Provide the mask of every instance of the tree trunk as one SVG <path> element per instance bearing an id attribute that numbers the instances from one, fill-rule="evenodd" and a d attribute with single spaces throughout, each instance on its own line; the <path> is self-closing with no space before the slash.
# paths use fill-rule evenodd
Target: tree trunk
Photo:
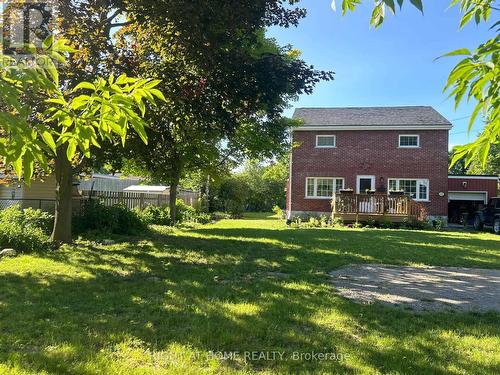
<path id="1" fill-rule="evenodd" d="M 72 225 L 72 204 L 73 182 L 73 173 L 71 164 L 66 155 L 66 147 L 62 147 L 58 149 L 55 161 L 56 191 L 55 220 L 51 240 L 57 244 L 72 242 Z"/>
<path id="2" fill-rule="evenodd" d="M 207 212 L 210 212 L 210 175 L 208 174 L 207 176 L 205 194 L 205 200 L 206 208 Z"/>
<path id="3" fill-rule="evenodd" d="M 176 224 L 177 217 L 176 206 L 177 194 L 177 190 L 179 185 L 179 181 L 180 179 L 178 175 L 174 177 L 173 177 L 170 184 L 170 202 L 169 200 L 170 208 L 170 220 L 172 225 Z"/>

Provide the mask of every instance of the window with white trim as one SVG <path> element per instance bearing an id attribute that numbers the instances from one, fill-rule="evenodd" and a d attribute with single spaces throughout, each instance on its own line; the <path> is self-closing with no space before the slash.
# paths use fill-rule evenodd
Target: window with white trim
<path id="1" fill-rule="evenodd" d="M 389 191 L 396 192 L 403 192 L 410 197 L 415 200 L 420 201 L 429 201 L 429 179 L 389 179 Z"/>
<path id="2" fill-rule="evenodd" d="M 335 148 L 336 146 L 336 136 L 334 135 L 317 135 L 316 138 L 316 147 L 319 148 Z"/>
<path id="3" fill-rule="evenodd" d="M 419 135 L 399 135 L 399 147 L 402 148 L 416 148 L 420 147 L 420 139 Z"/>
<path id="4" fill-rule="evenodd" d="M 306 187 L 306 198 L 332 198 L 334 193 L 337 193 L 344 188 L 344 178 L 317 177 L 307 178 Z"/>

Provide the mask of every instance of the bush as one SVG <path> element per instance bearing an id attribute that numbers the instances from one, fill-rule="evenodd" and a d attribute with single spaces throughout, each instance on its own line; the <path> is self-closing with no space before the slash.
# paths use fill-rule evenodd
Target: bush
<path id="1" fill-rule="evenodd" d="M 147 206 L 143 211 L 139 211 L 138 213 L 143 222 L 148 225 L 171 225 L 170 214 L 170 210 L 168 206 L 161 207 L 153 206 Z"/>
<path id="2" fill-rule="evenodd" d="M 188 205 L 182 200 L 178 199 L 176 203 L 177 217 L 178 222 L 189 222 L 193 223 L 206 224 L 212 221 L 212 217 L 210 214 L 205 212 L 201 212 L 197 210 L 193 207 Z"/>
<path id="3" fill-rule="evenodd" d="M 437 218 L 437 219 L 433 221 L 433 226 L 436 230 L 440 231 L 444 229 L 445 227 L 445 221 L 441 218 Z"/>
<path id="4" fill-rule="evenodd" d="M 272 210 L 278 217 L 280 219 L 282 219 L 284 216 L 283 210 L 279 207 L 280 206 L 275 205 Z"/>
<path id="5" fill-rule="evenodd" d="M 221 212 L 213 212 L 211 215 L 211 219 L 216 221 L 223 220 L 228 220 L 232 218 L 230 214 L 229 213 Z"/>
<path id="6" fill-rule="evenodd" d="M 74 217 L 73 226 L 74 232 L 78 234 L 90 231 L 95 231 L 108 234 L 119 234 L 134 235 L 146 230 L 147 226 L 136 211 L 132 211 L 123 205 L 106 206 L 97 200 L 90 200 L 85 203 L 80 214 Z"/>
<path id="7" fill-rule="evenodd" d="M 366 228 L 375 228 L 377 226 L 377 222 L 373 219 L 368 219 L 365 224 Z"/>
<path id="8" fill-rule="evenodd" d="M 335 218 L 333 219 L 332 220 L 332 226 L 336 228 L 339 228 L 344 227 L 344 223 L 342 219 L 340 218 Z"/>
<path id="9" fill-rule="evenodd" d="M 4 210 L 0 211 L 0 247 L 12 247 L 19 252 L 30 252 L 47 250 L 50 246 L 50 240 L 49 235 L 52 228 L 53 220 L 53 216 L 40 210 L 29 209 L 23 210 L 17 205 Z"/>
<path id="10" fill-rule="evenodd" d="M 380 227 L 384 229 L 390 229 L 394 228 L 394 224 L 388 219 L 383 219 L 385 220 L 381 223 Z"/>

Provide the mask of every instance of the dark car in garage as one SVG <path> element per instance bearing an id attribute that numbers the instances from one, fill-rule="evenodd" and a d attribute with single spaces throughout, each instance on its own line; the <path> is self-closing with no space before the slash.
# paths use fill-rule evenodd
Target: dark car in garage
<path id="1" fill-rule="evenodd" d="M 492 198 L 484 209 L 477 211 L 474 216 L 474 228 L 477 230 L 482 230 L 485 226 L 493 228 L 494 233 L 500 234 L 500 197 Z"/>

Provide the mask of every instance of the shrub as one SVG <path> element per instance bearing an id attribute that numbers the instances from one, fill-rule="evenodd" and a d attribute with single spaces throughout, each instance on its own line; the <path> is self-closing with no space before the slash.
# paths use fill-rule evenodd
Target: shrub
<path id="1" fill-rule="evenodd" d="M 143 211 L 139 211 L 138 213 L 143 222 L 148 225 L 171 225 L 170 214 L 170 210 L 168 206 L 161 207 L 153 206 L 147 206 Z"/>
<path id="2" fill-rule="evenodd" d="M 273 208 L 273 211 L 279 219 L 282 219 L 284 216 L 283 210 L 278 206 L 276 204 Z"/>
<path id="3" fill-rule="evenodd" d="M 437 218 L 437 219 L 433 221 L 433 226 L 436 230 L 440 231 L 444 229 L 445 225 L 445 221 L 441 218 Z"/>
<path id="4" fill-rule="evenodd" d="M 319 219 L 320 225 L 322 228 L 326 228 L 326 227 L 330 226 L 331 223 L 329 218 L 327 216 L 323 215 L 321 215 Z"/>
<path id="5" fill-rule="evenodd" d="M 355 222 L 354 224 L 353 222 L 352 228 L 361 228 L 363 227 L 361 223 L 357 222 Z"/>
<path id="6" fill-rule="evenodd" d="M 373 219 L 368 219 L 366 222 L 366 227 L 369 228 L 375 228 L 377 224 L 377 222 Z"/>
<path id="7" fill-rule="evenodd" d="M 30 252 L 47 250 L 50 246 L 50 240 L 49 235 L 53 221 L 53 216 L 40 210 L 29 209 L 23 210 L 17 205 L 4 210 L 0 211 L 0 247 L 12 247 L 19 252 Z"/>
<path id="8" fill-rule="evenodd" d="M 394 228 L 394 224 L 388 219 L 384 219 L 382 223 L 380 225 L 381 228 L 386 229 L 390 229 Z"/>
<path id="9" fill-rule="evenodd" d="M 333 220 L 332 218 L 332 223 L 333 227 L 339 228 L 340 227 L 344 227 L 344 223 L 342 219 L 340 218 L 334 218 Z"/>
<path id="10" fill-rule="evenodd" d="M 211 219 L 216 221 L 223 220 L 227 220 L 232 218 L 230 214 L 229 213 L 221 212 L 213 212 L 211 215 Z"/>
<path id="11" fill-rule="evenodd" d="M 193 218 L 196 216 L 197 212 L 195 208 L 186 204 L 183 200 L 177 198 L 176 203 L 176 220 L 180 222 L 186 222 L 193 221 Z"/>
<path id="12" fill-rule="evenodd" d="M 137 234 L 143 231 L 147 228 L 137 211 L 132 211 L 123 205 L 106 206 L 97 200 L 90 200 L 85 203 L 80 214 L 74 217 L 73 226 L 75 233 L 82 233 L 90 231 L 96 231 L 108 234 L 126 234 L 130 235 Z"/>

